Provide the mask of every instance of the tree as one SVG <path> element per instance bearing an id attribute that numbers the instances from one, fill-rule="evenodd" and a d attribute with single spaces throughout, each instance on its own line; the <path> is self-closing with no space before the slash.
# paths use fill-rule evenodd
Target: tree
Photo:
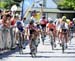
<path id="1" fill-rule="evenodd" d="M 4 0 L 0 2 L 0 7 L 6 9 L 11 9 L 11 6 L 14 5 L 21 6 L 19 5 L 22 0 Z"/>
<path id="2" fill-rule="evenodd" d="M 8 7 L 7 8 L 9 7 L 10 10 L 11 6 L 15 4 L 15 5 L 20 6 L 18 1 L 17 3 L 16 0 L 5 0 L 9 3 L 4 7 Z"/>
<path id="3" fill-rule="evenodd" d="M 63 0 L 63 2 L 58 3 L 58 8 L 64 10 L 75 10 L 75 0 Z"/>
<path id="4" fill-rule="evenodd" d="M 8 4 L 5 2 L 0 2 L 0 8 L 4 9 L 4 7 Z"/>

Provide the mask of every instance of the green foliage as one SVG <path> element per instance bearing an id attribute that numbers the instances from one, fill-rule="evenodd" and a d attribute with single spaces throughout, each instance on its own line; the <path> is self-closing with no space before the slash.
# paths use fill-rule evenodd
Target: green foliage
<path id="1" fill-rule="evenodd" d="M 7 4 L 7 2 L 0 2 L 0 8 L 3 8 L 4 9 Z"/>
<path id="2" fill-rule="evenodd" d="M 10 9 L 12 5 L 16 4 L 17 6 L 21 6 L 19 5 L 21 1 L 24 1 L 22 0 L 2 0 L 4 1 L 0 2 L 0 8 L 9 9 Z"/>
<path id="3" fill-rule="evenodd" d="M 18 6 L 20 5 L 14 2 L 10 2 L 12 3 L 8 3 L 3 7 L 6 9 L 11 9 L 12 5 L 16 4 Z"/>
<path id="4" fill-rule="evenodd" d="M 58 8 L 64 10 L 75 10 L 75 0 L 63 0 L 63 2 L 58 3 Z"/>

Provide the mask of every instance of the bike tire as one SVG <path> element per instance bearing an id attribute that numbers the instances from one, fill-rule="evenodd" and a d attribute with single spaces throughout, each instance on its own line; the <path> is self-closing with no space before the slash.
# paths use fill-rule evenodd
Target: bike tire
<path id="1" fill-rule="evenodd" d="M 64 41 L 62 44 L 62 52 L 63 54 L 65 49 L 64 46 Z"/>
<path id="2" fill-rule="evenodd" d="M 22 48 L 22 44 L 21 33 L 19 33 L 19 53 L 22 54 L 23 53 Z"/>

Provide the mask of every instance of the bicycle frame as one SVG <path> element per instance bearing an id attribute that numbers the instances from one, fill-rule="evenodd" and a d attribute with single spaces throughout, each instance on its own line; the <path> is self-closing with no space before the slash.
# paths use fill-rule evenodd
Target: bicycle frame
<path id="1" fill-rule="evenodd" d="M 23 40 L 23 36 L 22 38 L 23 34 L 22 32 L 19 32 L 19 45 L 20 53 L 23 53 L 22 48 Z"/>
<path id="2" fill-rule="evenodd" d="M 50 39 L 51 43 L 50 41 L 52 49 L 53 51 L 54 47 L 54 40 L 53 31 L 48 32 L 51 33 L 49 35 Z"/>
<path id="3" fill-rule="evenodd" d="M 66 49 L 67 47 L 67 32 L 62 32 L 62 42 L 61 40 L 62 44 L 62 53 L 64 53 L 65 47 L 65 42 L 66 44 Z"/>

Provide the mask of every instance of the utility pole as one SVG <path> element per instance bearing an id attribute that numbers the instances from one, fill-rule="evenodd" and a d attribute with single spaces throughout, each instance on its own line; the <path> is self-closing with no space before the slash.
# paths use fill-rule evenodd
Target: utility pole
<path id="1" fill-rule="evenodd" d="M 40 4 L 41 8 L 41 16 L 45 15 L 43 11 L 44 11 L 44 8 L 46 8 L 46 0 L 42 0 L 44 1 Z"/>
<path id="2" fill-rule="evenodd" d="M 43 8 L 46 8 L 46 0 L 43 0 Z"/>

